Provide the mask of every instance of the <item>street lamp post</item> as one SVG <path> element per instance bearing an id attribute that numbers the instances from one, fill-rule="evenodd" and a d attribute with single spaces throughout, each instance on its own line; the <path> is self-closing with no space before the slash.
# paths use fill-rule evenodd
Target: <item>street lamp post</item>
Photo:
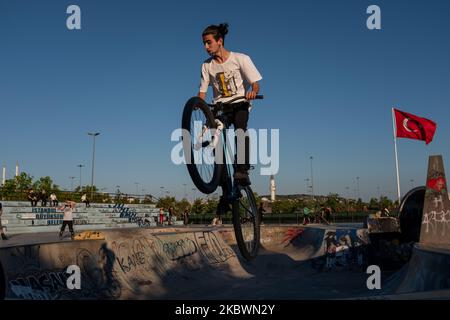
<path id="1" fill-rule="evenodd" d="M 310 156 L 311 164 L 311 188 L 312 198 L 314 201 L 314 196 L 313 181 L 313 156 Z"/>
<path id="2" fill-rule="evenodd" d="M 348 219 L 349 211 L 349 207 L 350 193 L 349 191 L 350 187 L 348 186 L 345 187 L 346 191 L 346 201 L 347 213 L 347 217 Z"/>
<path id="3" fill-rule="evenodd" d="M 358 201 L 360 197 L 359 190 L 359 181 L 360 177 L 358 176 L 356 177 L 357 183 L 357 199 Z"/>
<path id="4" fill-rule="evenodd" d="M 99 135 L 101 133 L 96 132 L 94 133 L 89 133 L 87 134 L 93 137 L 93 149 L 92 166 L 91 183 L 91 199 L 93 198 L 93 194 L 94 176 L 94 171 L 95 153 L 95 137 Z"/>
<path id="5" fill-rule="evenodd" d="M 80 164 L 76 166 L 80 168 L 80 176 L 79 180 L 80 188 L 80 192 L 82 192 L 82 188 L 81 177 L 82 177 L 81 172 L 82 167 L 84 167 L 84 165 Z"/>

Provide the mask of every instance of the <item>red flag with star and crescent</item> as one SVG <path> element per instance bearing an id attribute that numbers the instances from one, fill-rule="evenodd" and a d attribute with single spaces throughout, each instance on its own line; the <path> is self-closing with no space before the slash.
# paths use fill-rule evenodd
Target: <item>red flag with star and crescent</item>
<path id="1" fill-rule="evenodd" d="M 403 138 L 407 138 L 425 141 L 427 145 L 431 142 L 434 136 L 437 126 L 435 122 L 431 120 L 413 115 L 414 114 L 407 113 L 394 108 L 394 112 L 396 121 L 396 137 Z"/>

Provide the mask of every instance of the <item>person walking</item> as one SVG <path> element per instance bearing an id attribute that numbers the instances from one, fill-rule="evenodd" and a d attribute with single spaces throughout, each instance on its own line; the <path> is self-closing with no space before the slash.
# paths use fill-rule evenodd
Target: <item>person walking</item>
<path id="1" fill-rule="evenodd" d="M 187 225 L 188 224 L 189 216 L 189 210 L 187 209 L 185 209 L 183 215 L 183 221 L 184 225 Z"/>
<path id="2" fill-rule="evenodd" d="M 164 208 L 160 208 L 159 215 L 159 224 L 162 226 L 164 222 Z"/>
<path id="3" fill-rule="evenodd" d="M 309 218 L 311 211 L 308 207 L 304 207 L 303 210 L 303 225 L 308 225 L 306 224 L 310 223 L 310 218 Z"/>
<path id="4" fill-rule="evenodd" d="M 172 225 L 173 224 L 172 221 L 173 217 L 175 213 L 174 214 L 174 209 L 171 205 L 171 207 L 169 207 L 168 216 L 168 225 Z"/>

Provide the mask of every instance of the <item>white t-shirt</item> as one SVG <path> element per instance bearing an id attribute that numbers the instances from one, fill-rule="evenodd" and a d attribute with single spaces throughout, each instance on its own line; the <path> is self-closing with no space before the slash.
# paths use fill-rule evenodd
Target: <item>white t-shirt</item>
<path id="1" fill-rule="evenodd" d="M 65 207 L 64 209 L 64 213 L 63 220 L 66 221 L 72 221 L 73 219 L 73 209 L 70 207 Z"/>
<path id="2" fill-rule="evenodd" d="M 200 88 L 200 92 L 206 93 L 209 85 L 213 87 L 213 91 L 214 103 L 219 102 L 226 102 L 237 96 L 245 96 L 246 89 L 253 83 L 262 79 L 262 77 L 254 65 L 249 56 L 239 53 L 231 52 L 228 58 L 224 63 L 220 64 L 218 63 L 212 58 L 207 59 L 202 65 Z"/>

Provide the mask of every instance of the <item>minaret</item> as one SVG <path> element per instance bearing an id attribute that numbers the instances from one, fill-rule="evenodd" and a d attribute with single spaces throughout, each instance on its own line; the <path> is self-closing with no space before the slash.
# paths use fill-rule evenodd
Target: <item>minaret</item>
<path id="1" fill-rule="evenodd" d="M 276 200 L 276 196 L 275 195 L 276 189 L 274 175 L 271 175 L 270 178 L 270 184 L 271 200 L 272 202 Z"/>
<path id="2" fill-rule="evenodd" d="M 6 166 L 7 165 L 3 164 L 2 177 L 2 186 L 5 185 L 6 179 Z"/>
<path id="3" fill-rule="evenodd" d="M 19 176 L 19 165 L 17 160 L 16 163 L 16 168 L 15 175 L 16 177 Z"/>

